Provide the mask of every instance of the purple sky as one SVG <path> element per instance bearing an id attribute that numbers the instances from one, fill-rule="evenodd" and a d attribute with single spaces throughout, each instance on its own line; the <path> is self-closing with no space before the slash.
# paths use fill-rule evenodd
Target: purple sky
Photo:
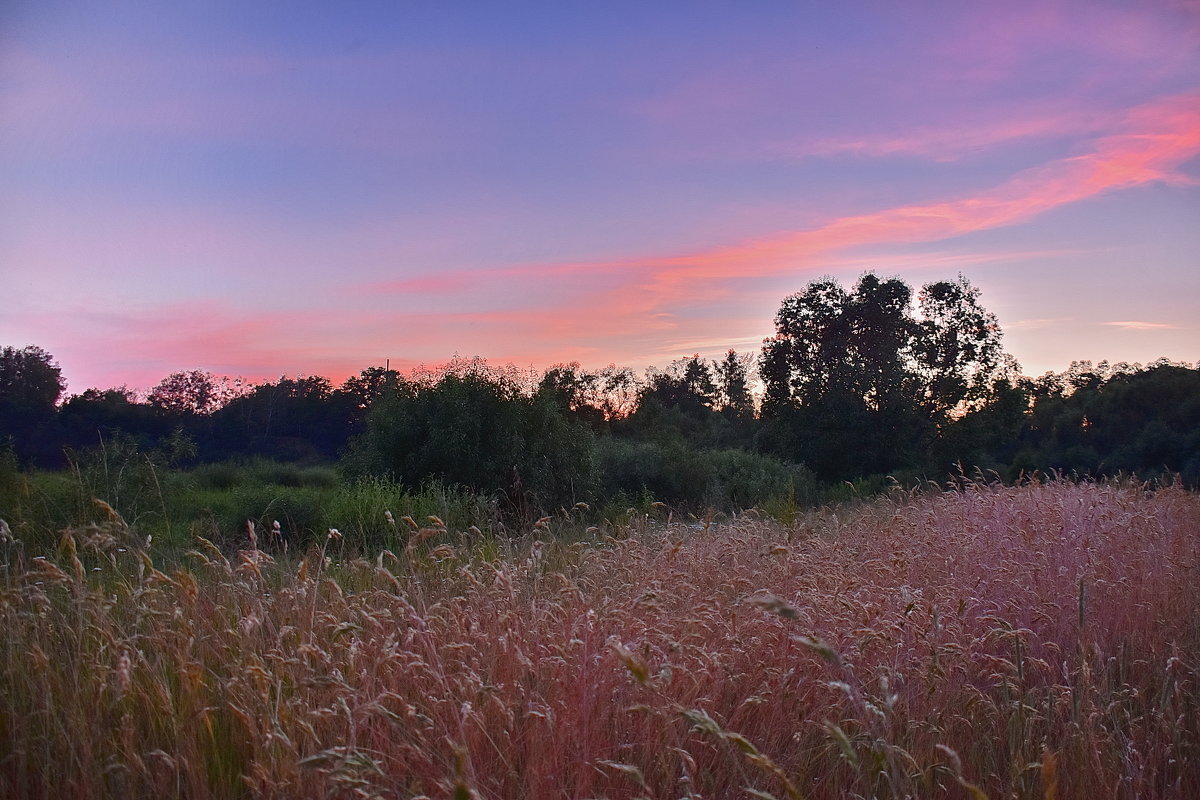
<path id="1" fill-rule="evenodd" d="M 152 3 L 74 4 L 9 0 L 0 14 L 0 344 L 37 344 L 58 357 L 72 391 L 125 384 L 145 389 L 172 371 L 196 368 L 255 378 L 317 373 L 339 380 L 368 366 L 443 362 L 456 353 L 540 368 L 564 361 L 644 367 L 692 354 L 758 349 L 782 298 L 827 273 L 849 283 L 868 269 L 919 284 L 964 273 L 981 291 L 1027 375 L 1066 368 L 1071 360 L 1200 360 L 1200 5 L 1196 2 L 960 3 Z"/>

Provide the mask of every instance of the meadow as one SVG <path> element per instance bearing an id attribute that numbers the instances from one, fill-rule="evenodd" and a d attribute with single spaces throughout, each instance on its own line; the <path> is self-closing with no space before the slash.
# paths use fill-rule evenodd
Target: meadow
<path id="1" fill-rule="evenodd" d="M 385 549 L 367 550 L 338 529 L 285 553 L 271 526 L 245 527 L 239 542 L 216 544 L 192 530 L 192 550 L 170 560 L 109 505 L 95 504 L 90 522 L 66 528 L 54 548 L 37 552 L 13 530 L 0 528 L 3 692 L 0 696 L 0 795 L 7 797 L 843 798 L 1189 798 L 1200 796 L 1200 619 L 1200 497 L 1178 487 L 1062 481 L 963 485 L 773 516 L 753 510 L 738 516 L 680 520 L 656 506 L 591 529 L 570 509 L 507 535 L 396 507 L 373 523 L 394 532 Z"/>

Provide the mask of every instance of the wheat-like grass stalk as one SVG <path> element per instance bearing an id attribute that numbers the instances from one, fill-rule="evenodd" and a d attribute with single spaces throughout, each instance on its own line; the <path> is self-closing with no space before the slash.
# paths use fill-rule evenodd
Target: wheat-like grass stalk
<path id="1" fill-rule="evenodd" d="M 1200 571 L 1200 498 L 1181 490 L 1056 482 L 1011 488 L 977 481 L 971 486 L 799 514 L 786 528 L 754 514 L 692 527 L 646 518 L 575 543 L 555 538 L 552 519 L 517 539 L 499 541 L 478 532 L 457 536 L 437 518 L 424 528 L 412 521 L 404 550 L 359 559 L 333 531 L 298 564 L 251 546 L 233 559 L 204 539 L 180 567 L 162 567 L 115 518 L 66 532 L 56 556 L 14 563 L 0 582 L 1 665 L 8 689 L 0 697 L 0 796 L 324 797 L 869 797 L 1188 798 L 1200 794 L 1200 688 L 1194 590 Z"/>

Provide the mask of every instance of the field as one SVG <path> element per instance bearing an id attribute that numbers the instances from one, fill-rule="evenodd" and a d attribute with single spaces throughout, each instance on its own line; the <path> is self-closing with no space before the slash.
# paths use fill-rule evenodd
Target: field
<path id="1" fill-rule="evenodd" d="M 0 697 L 0 795 L 7 797 L 845 798 L 1191 798 L 1200 796 L 1200 497 L 1181 489 L 1063 481 L 1019 486 L 977 485 L 804 512 L 787 525 L 755 513 L 709 522 L 639 515 L 620 528 L 584 531 L 555 517 L 514 539 L 443 526 L 438 518 L 391 520 L 408 536 L 391 551 L 359 554 L 334 532 L 304 555 L 279 553 L 268 529 L 233 553 L 201 540 L 179 566 L 169 566 L 114 512 L 66 533 L 56 555 L 36 560 L 6 534 L 1 599 L 4 690 Z"/>

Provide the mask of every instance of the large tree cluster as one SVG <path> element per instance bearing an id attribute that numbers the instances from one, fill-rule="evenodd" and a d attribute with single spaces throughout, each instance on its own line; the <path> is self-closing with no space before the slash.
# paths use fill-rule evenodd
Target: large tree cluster
<path id="1" fill-rule="evenodd" d="M 260 458 L 303 463 L 336 463 L 350 476 L 385 476 L 416 487 L 433 480 L 502 496 L 513 508 L 544 509 L 591 499 L 637 500 L 652 497 L 693 505 L 747 506 L 788 491 L 802 496 L 817 480 L 831 485 L 886 475 L 941 478 L 959 465 L 985 467 L 1014 478 L 1020 471 L 1057 469 L 1091 474 L 1177 472 L 1193 483 L 1200 478 L 1200 369 L 1157 361 L 1148 368 L 1078 362 L 1063 374 L 1023 379 L 1003 349 L 996 317 L 982 306 L 979 291 L 961 277 L 913 288 L 900 280 L 868 273 L 849 288 L 823 277 L 782 301 L 773 334 L 756 354 L 731 351 L 714 361 L 694 354 L 639 376 L 626 367 L 587 370 L 578 364 L 559 364 L 538 375 L 467 358 L 407 375 L 374 366 L 336 386 L 321 376 L 297 376 L 251 385 L 195 370 L 170 374 L 143 398 L 124 388 L 88 389 L 64 400 L 61 371 L 50 355 L 37 347 L 0 349 L 0 450 L 27 466 L 60 467 L 91 448 L 118 447 L 162 454 L 165 461 L 202 462 Z"/>
<path id="2" fill-rule="evenodd" d="M 830 277 L 811 282 L 806 289 L 785 299 L 776 317 L 777 334 L 764 342 L 759 370 L 764 386 L 762 447 L 806 462 L 828 477 L 842 479 L 901 468 L 915 462 L 953 419 L 985 403 L 1010 365 L 1001 348 L 997 319 L 979 304 L 979 292 L 964 279 L 926 284 L 914 304 L 911 288 L 903 281 L 866 274 L 848 291 Z"/>

